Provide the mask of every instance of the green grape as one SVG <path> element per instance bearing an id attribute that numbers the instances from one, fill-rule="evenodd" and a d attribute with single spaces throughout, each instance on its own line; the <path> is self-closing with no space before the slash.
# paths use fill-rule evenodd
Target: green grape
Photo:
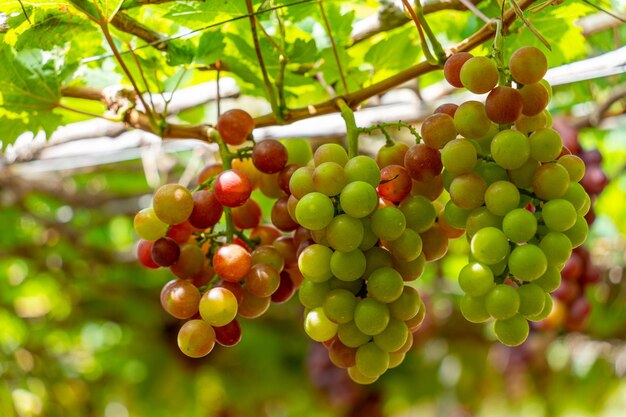
<path id="1" fill-rule="evenodd" d="M 307 308 L 312 309 L 323 305 L 323 303 L 327 294 L 330 290 L 330 286 L 328 281 L 320 283 L 316 283 L 304 278 L 298 292 L 298 296 L 301 304 Z"/>
<path id="2" fill-rule="evenodd" d="M 547 127 L 547 120 L 546 116 L 544 112 L 540 112 L 539 114 L 532 116 L 526 116 L 522 114 L 519 119 L 515 123 L 515 128 L 519 131 L 527 135 L 530 133 Z"/>
<path id="3" fill-rule="evenodd" d="M 394 260 L 393 267 L 400 273 L 403 278 L 404 282 L 413 281 L 419 278 L 422 274 L 425 268 L 426 260 L 424 253 L 423 253 L 414 260 L 409 262 L 405 262 Z"/>
<path id="4" fill-rule="evenodd" d="M 491 154 L 496 163 L 505 168 L 511 170 L 517 169 L 523 166 L 529 158 L 530 154 L 530 146 L 528 138 L 520 132 L 508 129 L 500 132 L 495 136 L 491 143 Z"/>
<path id="5" fill-rule="evenodd" d="M 215 344 L 215 333 L 212 326 L 204 320 L 188 320 L 181 328 L 178 333 L 177 342 L 181 352 L 187 356 L 194 358 L 199 358 L 205 356 L 212 351 Z"/>
<path id="6" fill-rule="evenodd" d="M 358 294 L 362 288 L 364 283 L 362 279 L 357 280 L 353 281 L 343 281 L 333 276 L 328 282 L 331 290 L 338 289 L 342 289 L 350 291 L 353 294 Z"/>
<path id="7" fill-rule="evenodd" d="M 356 367 L 359 372 L 368 377 L 376 377 L 383 374 L 388 369 L 389 363 L 389 357 L 388 353 L 379 348 L 375 343 L 368 343 L 357 348 L 356 357 Z"/>
<path id="8" fill-rule="evenodd" d="M 527 245 L 518 246 L 514 248 L 509 257 L 508 265 L 511 273 L 523 281 L 531 281 L 535 280 L 545 273 L 548 264 L 547 261 L 546 256 L 538 246 L 531 244 L 525 244 Z"/>
<path id="9" fill-rule="evenodd" d="M 372 158 L 366 156 L 360 155 L 349 160 L 346 164 L 344 168 L 345 173 L 348 183 L 359 181 L 367 183 L 374 188 L 378 186 L 380 182 L 380 169 L 376 163 Z"/>
<path id="10" fill-rule="evenodd" d="M 170 225 L 180 224 L 187 220 L 192 213 L 194 204 L 191 192 L 184 186 L 177 184 L 166 184 L 157 189 L 153 197 L 153 206 L 156 216 L 163 222 Z"/>
<path id="11" fill-rule="evenodd" d="M 388 305 L 391 317 L 397 320 L 405 321 L 414 317 L 419 311 L 421 299 L 419 293 L 415 288 L 408 286 L 404 286 L 402 293 L 399 298 Z"/>
<path id="12" fill-rule="evenodd" d="M 475 172 L 479 175 L 485 180 L 488 185 L 490 185 L 498 181 L 508 181 L 508 174 L 506 170 L 494 162 L 487 162 L 481 161 L 476 167 Z"/>
<path id="13" fill-rule="evenodd" d="M 456 175 L 449 171 L 445 169 L 444 168 L 441 174 L 441 175 L 443 186 L 446 191 L 449 191 L 452 182 L 456 176 Z"/>
<path id="14" fill-rule="evenodd" d="M 362 277 L 366 269 L 366 258 L 362 251 L 357 249 L 349 252 L 341 252 L 337 251 L 333 253 L 330 259 L 330 270 L 334 276 L 344 281 L 354 281 Z"/>
<path id="15" fill-rule="evenodd" d="M 355 366 L 348 368 L 348 374 L 351 380 L 356 383 L 358 384 L 365 385 L 370 384 L 374 382 L 378 379 L 378 376 L 374 377 L 369 377 L 362 374 Z"/>
<path id="16" fill-rule="evenodd" d="M 485 322 L 491 318 L 485 307 L 485 297 L 473 297 L 466 294 L 461 298 L 460 305 L 460 310 L 464 318 L 468 321 L 474 323 L 481 323 Z"/>
<path id="17" fill-rule="evenodd" d="M 509 318 L 513 316 L 518 312 L 520 304 L 520 298 L 516 289 L 504 284 L 498 284 L 489 291 L 485 297 L 485 306 L 488 313 L 493 317 L 500 320 Z"/>
<path id="18" fill-rule="evenodd" d="M 289 189 L 291 193 L 295 198 L 300 199 L 306 195 L 315 191 L 315 186 L 313 182 L 313 177 L 314 169 L 309 167 L 303 166 L 294 171 L 289 181 Z"/>
<path id="19" fill-rule="evenodd" d="M 460 208 L 450 200 L 446 204 L 444 208 L 443 214 L 445 219 L 448 223 L 451 226 L 458 229 L 465 229 L 467 221 L 471 211 L 462 209 Z"/>
<path id="20" fill-rule="evenodd" d="M 378 242 L 378 237 L 374 233 L 371 227 L 371 222 L 369 218 L 362 218 L 361 220 L 363 227 L 363 238 L 359 246 L 360 251 L 365 251 L 375 246 Z"/>
<path id="21" fill-rule="evenodd" d="M 301 165 L 305 165 L 312 159 L 313 155 L 310 142 L 304 139 L 288 139 L 279 141 L 286 147 L 288 156 L 287 165 L 294 164 Z"/>
<path id="22" fill-rule="evenodd" d="M 236 296 L 228 289 L 221 287 L 214 287 L 203 294 L 199 306 L 199 311 L 202 318 L 204 320 L 213 326 L 220 327 L 225 325 L 232 321 L 237 316 L 238 308 L 238 304 Z"/>
<path id="23" fill-rule="evenodd" d="M 337 163 L 341 166 L 344 167 L 348 161 L 348 156 L 344 148 L 338 144 L 332 143 L 328 143 L 322 145 L 318 147 L 314 154 L 313 159 L 316 167 L 325 162 L 333 162 Z"/>
<path id="24" fill-rule="evenodd" d="M 410 332 L 415 333 L 421 326 L 425 318 L 426 312 L 424 301 L 420 300 L 420 304 L 418 312 L 414 317 L 406 321 L 405 322 Z"/>
<path id="25" fill-rule="evenodd" d="M 532 181 L 535 173 L 541 164 L 537 161 L 531 158 L 529 158 L 521 167 L 508 171 L 510 181 L 514 184 L 519 188 L 528 190 L 532 188 Z"/>
<path id="26" fill-rule="evenodd" d="M 309 231 L 311 236 L 311 239 L 316 243 L 326 246 L 328 246 L 328 243 L 326 237 L 326 229 L 324 228 L 325 229 L 313 230 Z"/>
<path id="27" fill-rule="evenodd" d="M 510 182 L 506 181 L 497 181 L 489 186 L 485 192 L 485 204 L 491 212 L 499 216 L 503 216 L 512 210 L 518 207 L 520 200 L 520 194 L 516 186 Z"/>
<path id="28" fill-rule="evenodd" d="M 411 229 L 419 233 L 421 233 L 429 229 L 435 222 L 437 215 L 434 205 L 428 198 L 420 195 L 411 195 L 406 198 L 400 203 L 398 207 L 405 217 L 406 221 L 406 227 Z"/>
<path id="29" fill-rule="evenodd" d="M 584 216 L 588 213 L 591 207 L 591 200 L 589 195 L 585 192 L 584 195 L 584 201 L 582 207 L 577 210 L 577 214 Z M 563 198 L 567 199 L 564 194 Z"/>
<path id="30" fill-rule="evenodd" d="M 306 314 L 304 325 L 305 331 L 310 338 L 319 342 L 323 342 L 332 339 L 337 333 L 338 325 L 330 320 L 326 315 L 322 307 L 316 307 Z"/>
<path id="31" fill-rule="evenodd" d="M 394 240 L 389 243 L 389 250 L 393 257 L 401 261 L 408 262 L 416 259 L 422 253 L 422 239 L 418 233 L 411 229 L 405 229 L 403 233 L 395 240 Z"/>
<path id="32" fill-rule="evenodd" d="M 350 252 L 358 248 L 363 240 L 364 233 L 362 221 L 346 214 L 342 214 L 337 216 L 328 224 L 326 237 L 327 237 L 328 242 L 333 249 L 343 252 Z"/>
<path id="33" fill-rule="evenodd" d="M 481 56 L 475 56 L 466 61 L 461 68 L 460 75 L 460 79 L 464 87 L 475 94 L 483 94 L 488 92 L 494 88 L 497 85 L 499 77 L 496 64 L 489 58 Z"/>
<path id="34" fill-rule="evenodd" d="M 546 256 L 549 265 L 557 266 L 560 269 L 570 257 L 572 253 L 572 244 L 568 237 L 565 234 L 556 232 L 550 232 L 541 239 L 539 246 Z"/>
<path id="35" fill-rule="evenodd" d="M 364 298 L 357 304 L 354 315 L 354 321 L 358 329 L 363 333 L 370 336 L 373 336 L 382 332 L 387 326 L 390 319 L 390 313 L 387 305 L 379 302 L 372 298 Z M 349 346 L 345 341 L 344 344 Z"/>
<path id="36" fill-rule="evenodd" d="M 549 293 L 544 293 L 545 300 L 544 305 L 544 306 L 541 312 L 533 316 L 527 316 L 526 318 L 531 321 L 540 321 L 548 317 L 548 316 L 551 312 L 553 307 L 553 302 L 552 298 Z"/>
<path id="37" fill-rule="evenodd" d="M 398 238 L 406 228 L 406 220 L 404 215 L 401 210 L 395 207 L 384 207 L 375 211 L 371 218 L 371 226 L 374 233 L 377 236 L 381 239 L 391 241 Z"/>
<path id="38" fill-rule="evenodd" d="M 366 269 L 364 275 L 366 279 L 376 270 L 383 267 L 394 267 L 394 262 L 393 258 L 389 252 L 385 249 L 380 247 L 375 246 L 365 252 L 366 262 Z"/>
<path id="39" fill-rule="evenodd" d="M 483 103 L 476 101 L 466 101 L 457 108 L 454 118 L 454 125 L 459 134 L 470 139 L 478 139 L 488 134 L 492 124 L 486 113 L 485 107 Z"/>
<path id="40" fill-rule="evenodd" d="M 555 199 L 545 203 L 542 210 L 543 219 L 547 227 L 552 230 L 558 232 L 563 232 L 573 227 L 576 222 L 577 215 L 576 210 L 570 202 L 564 199 Z"/>
<path id="41" fill-rule="evenodd" d="M 590 198 L 581 184 L 572 181 L 569 185 L 566 192 L 562 197 L 565 200 L 569 201 L 573 206 L 577 213 L 578 214 L 586 205 L 590 203 Z"/>
<path id="42" fill-rule="evenodd" d="M 314 192 L 307 194 L 298 201 L 296 208 L 296 219 L 299 224 L 304 227 L 311 230 L 318 230 L 326 228 L 333 219 L 334 213 L 334 207 L 330 198 L 323 194 L 318 192 Z"/>
<path id="43" fill-rule="evenodd" d="M 340 204 L 345 213 L 355 218 L 362 218 L 370 215 L 378 207 L 378 195 L 375 188 L 366 182 L 360 181 L 354 181 L 346 185 L 341 192 L 340 197 Z"/>
<path id="44" fill-rule="evenodd" d="M 583 178 L 586 169 L 584 161 L 579 157 L 575 155 L 563 155 L 558 159 L 557 163 L 563 166 L 568 172 L 571 181 L 575 183 L 579 182 Z"/>
<path id="45" fill-rule="evenodd" d="M 383 303 L 390 303 L 398 299 L 402 293 L 404 286 L 404 282 L 399 272 L 392 268 L 384 267 L 376 270 L 370 275 L 367 281 L 367 290 L 368 296 Z"/>
<path id="46" fill-rule="evenodd" d="M 541 287 L 533 283 L 523 285 L 518 288 L 518 294 L 520 298 L 520 302 L 519 313 L 526 317 L 527 316 L 534 316 L 542 312 L 545 305 L 545 298 L 546 292 Z"/>
<path id="47" fill-rule="evenodd" d="M 353 320 L 354 313 L 357 303 L 358 302 L 353 293 L 347 290 L 341 289 L 336 289 L 328 292 L 325 299 L 323 306 L 324 311 L 327 317 L 332 321 L 339 324 L 347 323 Z"/>
<path id="48" fill-rule="evenodd" d="M 381 349 L 386 352 L 394 352 L 401 348 L 405 343 L 408 338 L 409 332 L 407 325 L 403 321 L 391 319 L 384 331 L 373 337 L 374 343 Z"/>
<path id="49" fill-rule="evenodd" d="M 298 267 L 303 276 L 313 282 L 318 283 L 324 282 L 331 278 L 333 274 L 331 271 L 331 260 L 334 252 L 329 248 L 323 245 L 317 244 L 312 244 L 303 250 L 298 258 Z"/>
<path id="50" fill-rule="evenodd" d="M 504 218 L 502 224 L 502 229 L 507 238 L 516 243 L 520 243 L 527 242 L 534 237 L 537 231 L 537 218 L 529 211 L 523 208 L 519 208 L 509 212 Z"/>
<path id="51" fill-rule="evenodd" d="M 561 138 L 558 132 L 550 128 L 547 128 L 538 130 L 531 134 L 529 138 L 530 146 L 530 153 L 531 157 L 540 162 L 546 162 L 555 160 L 559 155 L 563 146 Z"/>
<path id="52" fill-rule="evenodd" d="M 480 262 L 489 265 L 495 264 L 505 259 L 509 252 L 509 246 L 507 238 L 502 231 L 494 227 L 486 227 L 475 233 L 471 240 L 470 246 L 471 252 L 475 259 Z"/>
<path id="53" fill-rule="evenodd" d="M 489 227 L 501 228 L 503 220 L 502 217 L 496 215 L 491 212 L 485 207 L 480 207 L 471 211 L 466 221 L 465 228 L 468 236 L 471 237 L 477 232 L 482 229 Z"/>
<path id="54" fill-rule="evenodd" d="M 543 79 L 539 80 L 539 83 L 542 84 L 548 93 L 548 101 L 550 101 L 552 99 L 552 95 L 553 91 L 552 92 L 552 87 L 547 80 L 542 78 Z"/>
<path id="55" fill-rule="evenodd" d="M 466 210 L 472 210 L 481 206 L 484 202 L 484 198 L 487 185 L 484 179 L 478 175 L 473 173 L 468 174 L 461 174 L 453 179 L 449 190 L 452 201 L 459 207 Z"/>
<path id="56" fill-rule="evenodd" d="M 587 237 L 589 231 L 589 227 L 586 221 L 582 216 L 578 215 L 575 223 L 573 227 L 572 227 L 563 233 L 570 239 L 573 248 L 579 247 L 583 244 Z"/>
<path id="57" fill-rule="evenodd" d="M 518 314 L 506 319 L 499 319 L 495 321 L 494 329 L 496 336 L 500 342 L 508 346 L 517 346 L 524 342 L 528 336 L 529 332 L 529 325 L 527 320 L 520 314 Z"/>
<path id="58" fill-rule="evenodd" d="M 494 275 L 495 276 L 493 277 L 502 275 L 504 272 L 508 267 L 508 258 L 506 258 L 501 261 L 497 263 L 492 265 L 488 265 Z"/>
<path id="59" fill-rule="evenodd" d="M 389 353 L 389 365 L 388 369 L 392 369 L 397 367 L 398 366 L 404 361 L 406 354 L 401 352 L 393 352 Z"/>
<path id="60" fill-rule="evenodd" d="M 480 155 L 487 156 L 490 152 L 490 148 L 491 142 L 495 136 L 499 131 L 499 126 L 493 123 L 490 123 L 487 133 L 483 135 L 472 140 L 472 144 L 476 146 L 476 150 Z"/>
<path id="61" fill-rule="evenodd" d="M 343 167 L 334 162 L 325 162 L 315 167 L 312 178 L 315 189 L 317 191 L 328 196 L 334 196 L 339 194 L 347 183 L 346 176 Z"/>
<path id="62" fill-rule="evenodd" d="M 140 238 L 146 240 L 156 240 L 164 236 L 167 231 L 168 225 L 160 220 L 152 208 L 144 208 L 135 215 L 133 225 L 135 231 Z"/>
<path id="63" fill-rule="evenodd" d="M 401 348 L 391 353 L 390 355 L 395 354 L 404 354 L 408 352 L 411 348 L 413 346 L 414 338 L 413 334 L 409 327 L 409 333 L 407 339 L 404 344 Z M 407 326 L 408 328 L 408 323 Z"/>
<path id="64" fill-rule="evenodd" d="M 471 141 L 467 139 L 456 139 L 447 143 L 443 148 L 441 152 L 441 157 L 444 168 L 448 171 L 456 175 L 472 172 L 477 162 L 477 151 Z"/>
<path id="65" fill-rule="evenodd" d="M 372 337 L 361 332 L 354 321 L 350 321 L 350 322 L 339 325 L 337 335 L 339 340 L 345 345 L 352 348 L 357 348 L 362 345 L 363 345 L 372 339 Z"/>
<path id="66" fill-rule="evenodd" d="M 533 190 L 538 197 L 545 200 L 549 200 L 561 198 L 566 192 L 570 182 L 570 179 L 567 171 L 562 165 L 554 163 L 547 163 L 540 166 L 535 172 L 532 179 Z"/>
<path id="67" fill-rule="evenodd" d="M 461 288 L 465 293 L 473 297 L 479 297 L 488 293 L 494 286 L 494 275 L 490 268 L 478 262 L 472 262 L 463 267 L 459 274 L 458 281 Z"/>
<path id="68" fill-rule="evenodd" d="M 543 275 L 532 282 L 542 288 L 544 292 L 550 293 L 556 290 L 560 286 L 562 278 L 558 268 L 549 264 Z"/>

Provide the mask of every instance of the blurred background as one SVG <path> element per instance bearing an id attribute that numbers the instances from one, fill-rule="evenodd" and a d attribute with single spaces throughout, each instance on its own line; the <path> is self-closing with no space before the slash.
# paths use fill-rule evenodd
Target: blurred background
<path id="1" fill-rule="evenodd" d="M 575 1 L 566 18 L 576 23 L 584 44 L 559 44 L 547 78 L 555 87 L 550 108 L 566 145 L 588 163 L 583 184 L 595 202 L 587 219 L 592 225 L 589 239 L 569 264 L 551 316 L 533 327 L 528 341 L 513 349 L 497 343 L 491 326 L 467 323 L 459 313 L 460 290 L 455 276 L 467 260 L 468 246 L 465 236 L 451 241 L 448 256 L 429 267 L 415 284 L 427 305 L 427 316 L 404 363 L 367 387 L 358 386 L 329 362 L 325 348 L 308 340 L 302 328 L 302 308 L 296 298 L 283 305 L 273 305 L 262 319 L 242 321 L 243 339 L 234 349 L 217 346 L 209 356 L 198 360 L 185 357 L 175 343 L 180 323 L 162 310 L 159 299 L 160 288 L 171 279 L 168 270 L 151 271 L 141 267 L 135 257 L 137 239 L 131 227 L 134 213 L 150 204 L 152 191 L 160 184 L 171 182 L 191 183 L 198 171 L 216 157 L 215 147 L 192 140 L 165 141 L 145 131 L 114 128 L 74 113 L 60 112 L 64 124 L 46 141 L 42 134 L 25 133 L 3 148 L 0 180 L 0 417 L 68 416 L 111 417 L 209 416 L 526 416 L 626 416 L 626 117 L 625 28 L 620 20 L 588 7 L 577 11 Z M 443 101 L 462 101 L 468 97 L 453 93 L 437 71 L 371 100 L 357 115 L 359 126 L 387 119 L 419 122 Z M 172 120 L 192 123 L 215 121 L 216 74 L 207 74 L 188 83 L 174 95 L 170 109 Z M 256 129 L 255 138 L 307 137 L 315 146 L 328 141 L 342 142 L 341 118 L 330 115 L 285 126 Z M 219 79 L 223 110 L 240 106 L 256 116 L 268 113 L 270 107 L 231 77 Z M 482 24 L 473 14 L 449 10 L 432 14 L 432 23 L 453 39 L 454 24 L 474 29 Z M 362 152 L 373 155 L 385 140 L 373 135 L 362 140 Z M 372 36 L 360 17 L 351 34 L 357 43 Z M 531 34 L 522 30 L 514 45 L 537 43 Z M 404 19 L 390 35 L 402 36 L 410 30 Z M 111 75 L 91 75 L 96 84 L 109 85 Z M 256 191 L 259 201 L 265 201 L 264 214 L 269 214 L 269 202 Z M 393 132 L 394 139 L 409 141 L 411 136 Z M 480 10 L 493 12 L 494 4 L 480 4 Z M 564 32 L 555 31 L 551 39 L 558 39 Z M 89 106 L 77 99 L 73 104 Z"/>

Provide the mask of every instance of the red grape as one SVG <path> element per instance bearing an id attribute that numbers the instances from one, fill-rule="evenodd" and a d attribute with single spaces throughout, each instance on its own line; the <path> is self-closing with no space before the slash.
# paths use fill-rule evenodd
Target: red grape
<path id="1" fill-rule="evenodd" d="M 223 211 L 223 207 L 217 199 L 215 193 L 205 190 L 201 190 L 193 193 L 193 198 L 194 204 L 192 212 L 189 218 L 189 223 L 194 226 L 203 229 L 214 226 L 220 220 Z"/>
<path id="2" fill-rule="evenodd" d="M 154 269 L 159 268 L 159 265 L 152 260 L 151 253 L 154 242 L 155 241 L 140 240 L 137 247 L 137 257 L 141 264 L 147 268 Z"/>
<path id="3" fill-rule="evenodd" d="M 271 174 L 279 172 L 284 169 L 287 162 L 288 156 L 287 149 L 283 144 L 276 140 L 268 139 L 255 144 L 252 153 L 252 160 L 256 168 L 263 173 Z"/>
<path id="4" fill-rule="evenodd" d="M 232 219 L 235 226 L 240 229 L 251 229 L 256 227 L 261 223 L 262 213 L 259 205 L 254 199 L 248 199 L 244 204 L 231 210 Z"/>
<path id="5" fill-rule="evenodd" d="M 251 255 L 245 249 L 238 245 L 234 244 L 228 244 L 219 248 L 215 253 L 213 257 L 213 267 L 218 276 L 219 276 L 226 281 L 237 282 L 241 280 L 247 275 L 250 270 L 252 263 Z"/>
<path id="6" fill-rule="evenodd" d="M 272 293 L 271 298 L 272 302 L 277 303 L 283 303 L 289 300 L 294 295 L 296 288 L 289 273 L 285 270 L 280 273 L 280 283 L 278 287 L 274 293 Z"/>
<path id="7" fill-rule="evenodd" d="M 223 141 L 230 145 L 240 145 L 245 142 L 247 138 L 252 132 L 254 128 L 254 120 L 246 111 L 239 109 L 233 109 L 222 114 L 218 119 L 216 127 Z"/>
<path id="8" fill-rule="evenodd" d="M 251 184 L 247 177 L 240 172 L 232 169 L 223 172 L 217 176 L 214 186 L 215 197 L 223 205 L 229 207 L 235 207 L 243 205 L 250 196 L 252 189 Z"/>
<path id="9" fill-rule="evenodd" d="M 406 154 L 404 161 L 404 165 L 411 178 L 420 181 L 428 181 L 440 174 L 443 167 L 439 151 L 431 148 L 422 143 L 411 146 Z"/>
<path id="10" fill-rule="evenodd" d="M 223 326 L 214 327 L 215 334 L 216 338 L 216 342 L 223 346 L 227 346 L 228 347 L 237 345 L 240 341 L 242 336 L 242 332 L 241 327 L 238 321 L 235 319 Z"/>
<path id="11" fill-rule="evenodd" d="M 165 267 L 170 266 L 175 263 L 178 259 L 180 254 L 180 247 L 173 239 L 166 237 L 156 240 L 153 245 L 151 252 L 151 256 L 154 262 L 159 265 Z"/>
<path id="12" fill-rule="evenodd" d="M 377 186 L 378 193 L 381 197 L 392 202 L 396 203 L 401 201 L 409 195 L 412 187 L 412 181 L 407 171 L 404 167 L 397 165 L 390 165 L 381 169 L 381 183 Z"/>
<path id="13" fill-rule="evenodd" d="M 472 54 L 465 52 L 459 52 L 449 57 L 446 61 L 444 65 L 444 76 L 448 83 L 455 87 L 459 88 L 463 88 L 463 83 L 461 82 L 460 75 L 461 68 L 465 62 L 472 58 L 474 56 Z"/>
<path id="14" fill-rule="evenodd" d="M 283 196 L 276 200 L 272 208 L 271 213 L 271 218 L 272 224 L 282 231 L 292 231 L 298 228 L 300 226 L 293 219 L 289 213 L 288 208 L 288 201 L 289 197 Z"/>

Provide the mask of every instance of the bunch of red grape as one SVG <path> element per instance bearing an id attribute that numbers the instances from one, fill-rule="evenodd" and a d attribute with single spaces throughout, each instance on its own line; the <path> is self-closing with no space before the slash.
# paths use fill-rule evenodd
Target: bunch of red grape
<path id="1" fill-rule="evenodd" d="M 176 278 L 165 285 L 161 293 L 161 303 L 166 312 L 179 319 L 189 319 L 181 328 L 178 335 L 178 344 L 182 352 L 191 357 L 203 357 L 213 349 L 215 342 L 225 346 L 235 345 L 241 340 L 241 327 L 236 317 L 255 318 L 266 312 L 271 302 L 282 303 L 291 298 L 301 280 L 296 263 L 296 248 L 292 237 L 284 236 L 275 227 L 261 224 L 262 213 L 259 204 L 250 196 L 257 183 L 265 183 L 269 189 L 277 183 L 275 175 L 284 169 L 288 160 L 288 152 L 284 145 L 276 141 L 264 141 L 251 148 L 251 159 L 235 159 L 232 164 L 237 168 L 224 170 L 221 164 L 208 165 L 199 175 L 197 188 L 192 191 L 181 185 L 169 184 L 160 187 L 154 194 L 152 207 L 141 210 L 134 218 L 134 228 L 141 239 L 138 246 L 138 259 L 147 268 L 168 267 Z M 243 110 L 231 110 L 220 117 L 217 127 L 223 141 L 230 145 L 242 145 L 253 129 L 253 119 Z M 218 224 L 226 210 L 230 216 L 233 230 L 220 230 Z M 229 232 L 237 236 L 230 242 L 226 242 Z"/>
<path id="2" fill-rule="evenodd" d="M 484 322 L 495 318 L 495 334 L 502 343 L 513 346 L 521 344 L 528 337 L 529 321 L 543 320 L 551 311 L 553 302 L 550 293 L 558 289 L 561 279 L 560 273 L 575 247 L 583 243 L 588 232 L 588 226 L 583 216 L 590 210 L 591 200 L 579 182 L 585 174 L 585 162 L 564 148 L 560 135 L 551 128 L 552 120 L 546 109 L 552 91 L 543 78 L 547 70 L 547 59 L 539 49 L 525 46 L 512 53 L 508 68 L 499 68 L 493 60 L 464 53 L 455 54 L 445 63 L 444 74 L 450 84 L 467 89 L 476 94 L 489 93 L 484 103 L 469 100 L 457 107 L 449 106 L 425 120 L 422 130 L 423 141 L 442 148 L 443 183 L 451 197 L 444 210 L 444 217 L 451 226 L 465 229 L 470 243 L 470 262 L 459 273 L 459 284 L 465 294 L 461 301 L 461 313 L 471 322 Z M 510 76 L 518 88 L 505 85 L 496 86 L 500 79 L 507 80 Z"/>

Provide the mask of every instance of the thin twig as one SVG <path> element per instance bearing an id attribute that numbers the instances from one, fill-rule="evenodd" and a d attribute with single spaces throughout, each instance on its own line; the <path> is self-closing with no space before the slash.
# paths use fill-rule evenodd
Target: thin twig
<path id="1" fill-rule="evenodd" d="M 416 26 L 420 39 L 420 44 L 421 42 L 423 52 L 428 62 L 435 64 L 438 60 L 432 56 L 431 52 L 425 37 L 422 27 L 418 18 L 412 6 L 408 0 L 402 0 L 406 10 L 408 11 Z"/>
<path id="2" fill-rule="evenodd" d="M 626 23 L 626 20 L 625 20 L 619 16 L 599 6 L 594 4 L 587 0 L 583 0 L 585 3 L 610 16 L 622 22 Z"/>
<path id="3" fill-rule="evenodd" d="M 473 13 L 484 22 L 487 23 L 491 20 L 483 13 L 469 0 L 459 0 L 465 7 Z"/>
<path id="4" fill-rule="evenodd" d="M 32 24 L 32 23 L 26 11 L 25 7 L 22 2 L 22 0 L 18 0 L 19 3 L 26 19 L 31 26 Z"/>
<path id="5" fill-rule="evenodd" d="M 152 94 L 149 94 L 150 88 L 150 87 L 147 80 L 145 76 L 145 74 L 136 54 L 132 51 L 131 50 L 131 55 L 137 67 L 143 82 L 145 86 L 145 91 L 148 93 L 150 102 L 153 110 L 155 107 L 154 102 L 152 96 Z M 127 44 L 130 49 L 130 43 L 127 43 Z"/>
<path id="6" fill-rule="evenodd" d="M 337 67 L 344 90 L 344 94 L 348 94 L 349 92 L 348 86 L 345 77 L 338 52 L 336 44 L 333 37 L 331 29 L 323 4 L 322 0 L 318 0 L 318 4 L 320 9 L 321 16 L 328 36 L 330 41 Z"/>

